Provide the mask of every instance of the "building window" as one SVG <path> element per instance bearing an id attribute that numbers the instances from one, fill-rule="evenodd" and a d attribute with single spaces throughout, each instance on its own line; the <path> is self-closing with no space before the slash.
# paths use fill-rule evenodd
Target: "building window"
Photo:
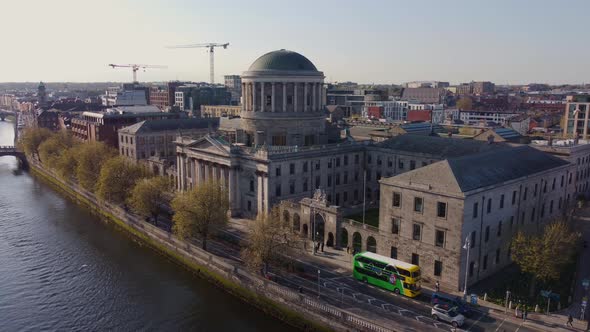
<path id="1" fill-rule="evenodd" d="M 552 190 L 555 190 L 556 180 L 556 178 L 553 178 L 552 185 Z"/>
<path id="2" fill-rule="evenodd" d="M 410 160 L 410 170 L 414 170 L 416 167 L 416 162 L 414 160 Z"/>
<path id="3" fill-rule="evenodd" d="M 393 163 L 391 157 L 388 157 L 388 162 L 387 164 L 388 168 L 392 168 L 393 167 Z"/>
<path id="4" fill-rule="evenodd" d="M 335 160 L 336 167 L 339 167 L 340 165 L 340 157 L 337 157 Z"/>
<path id="5" fill-rule="evenodd" d="M 443 202 L 437 202 L 437 217 L 442 218 L 446 218 L 447 207 L 447 203 Z"/>
<path id="6" fill-rule="evenodd" d="M 332 159 L 328 160 L 327 166 L 330 170 L 332 167 L 332 160 L 330 160 Z"/>
<path id="7" fill-rule="evenodd" d="M 535 185 L 534 190 L 533 197 L 536 197 L 537 195 L 538 184 L 536 182 Z"/>
<path id="8" fill-rule="evenodd" d="M 471 233 L 470 246 L 472 248 L 474 248 L 476 243 L 476 233 L 478 232 L 474 231 Z"/>
<path id="9" fill-rule="evenodd" d="M 414 211 L 417 212 L 422 213 L 423 207 L 423 199 L 420 197 L 415 197 L 414 200 Z"/>
<path id="10" fill-rule="evenodd" d="M 551 200 L 550 203 L 549 209 L 549 213 L 552 214 L 553 212 L 553 200 Z"/>
<path id="11" fill-rule="evenodd" d="M 483 270 L 486 270 L 487 268 L 488 255 L 484 255 L 483 260 Z"/>
<path id="12" fill-rule="evenodd" d="M 500 201 L 499 209 L 500 208 L 501 210 L 504 206 L 504 199 L 505 195 L 503 194 L 501 194 Z"/>
<path id="13" fill-rule="evenodd" d="M 497 232 L 497 236 L 500 237 L 502 233 L 502 221 L 499 221 L 498 226 Z"/>
<path id="14" fill-rule="evenodd" d="M 372 163 L 372 155 L 368 154 L 367 157 L 367 163 L 370 164 Z"/>
<path id="15" fill-rule="evenodd" d="M 321 181 L 320 176 L 316 176 L 315 185 L 316 183 L 316 189 L 319 189 L 321 184 L 320 179 Z"/>
<path id="16" fill-rule="evenodd" d="M 400 158 L 398 161 L 398 168 L 401 170 L 405 169 L 404 168 L 404 163 L 403 159 Z"/>
<path id="17" fill-rule="evenodd" d="M 277 135 L 279 136 L 272 136 L 272 145 L 275 146 L 286 146 L 286 136 L 282 135 Z"/>
<path id="18" fill-rule="evenodd" d="M 469 267 L 469 277 L 472 277 L 474 272 L 474 262 L 470 262 Z"/>
<path id="19" fill-rule="evenodd" d="M 413 224 L 413 240 L 421 241 L 421 233 L 422 225 L 418 224 Z"/>
<path id="20" fill-rule="evenodd" d="M 354 178 L 355 181 L 358 181 L 359 179 L 359 172 L 357 171 L 355 171 Z"/>
<path id="21" fill-rule="evenodd" d="M 335 177 L 335 185 L 340 185 L 340 175 L 338 172 Z"/>
<path id="22" fill-rule="evenodd" d="M 333 176 L 329 175 L 327 177 L 327 185 L 329 188 L 332 184 L 332 177 Z"/>
<path id="23" fill-rule="evenodd" d="M 541 207 L 540 216 L 542 219 L 544 216 L 545 206 L 544 202 Z"/>
<path id="24" fill-rule="evenodd" d="M 254 192 L 255 188 L 254 190 L 254 180 L 250 180 L 249 186 L 250 188 L 250 192 Z"/>
<path id="25" fill-rule="evenodd" d="M 281 170 L 280 166 L 276 168 L 276 176 L 281 176 Z"/>
<path id="26" fill-rule="evenodd" d="M 401 193 L 397 192 L 393 192 L 393 194 L 392 203 L 393 207 L 401 207 Z"/>
<path id="27" fill-rule="evenodd" d="M 532 211 L 531 218 L 531 222 L 533 222 L 535 218 L 535 208 L 533 208 Z"/>
<path id="28" fill-rule="evenodd" d="M 306 179 L 308 178 L 304 179 L 303 184 L 303 190 L 304 192 L 308 191 L 308 179 Z"/>
<path id="29" fill-rule="evenodd" d="M 516 197 L 517 191 L 513 191 L 512 196 L 512 204 L 513 206 L 516 202 Z"/>
<path id="30" fill-rule="evenodd" d="M 306 160 L 303 164 L 303 171 L 304 173 L 308 172 L 308 163 Z"/>
<path id="31" fill-rule="evenodd" d="M 434 275 L 440 277 L 442 274 L 442 261 L 435 260 L 434 265 Z"/>
<path id="32" fill-rule="evenodd" d="M 318 170 L 320 170 L 321 165 L 321 161 L 317 161 L 315 165 L 315 169 Z"/>
<path id="33" fill-rule="evenodd" d="M 250 211 L 251 211 L 252 205 L 250 200 L 248 200 L 247 203 L 247 210 Z"/>
<path id="34" fill-rule="evenodd" d="M 435 233 L 435 245 L 438 247 L 444 247 L 445 239 L 445 231 L 441 230 L 436 230 Z"/>
<path id="35" fill-rule="evenodd" d="M 279 184 L 277 184 L 276 187 L 275 195 L 278 197 L 282 196 L 281 195 L 281 185 Z"/>
<path id="36" fill-rule="evenodd" d="M 543 187 L 543 193 L 547 193 L 547 183 L 545 180 Z"/>
<path id="37" fill-rule="evenodd" d="M 524 193 L 523 196 L 523 201 L 526 201 L 527 197 L 528 189 L 528 187 L 525 187 Z"/>
<path id="38" fill-rule="evenodd" d="M 500 250 L 499 247 L 496 251 L 495 259 L 495 263 L 498 264 L 500 263 Z"/>
<path id="39" fill-rule="evenodd" d="M 266 95 L 265 97 L 266 101 L 266 103 L 265 101 L 266 106 L 271 106 L 272 98 L 270 95 Z"/>
<path id="40" fill-rule="evenodd" d="M 287 103 L 288 105 L 292 105 L 293 103 L 293 96 L 288 95 L 287 98 Z"/>
<path id="41" fill-rule="evenodd" d="M 345 155 L 343 158 L 343 162 L 344 166 L 347 166 L 348 164 L 348 155 Z"/>
<path id="42" fill-rule="evenodd" d="M 561 176 L 560 187 L 562 187 L 564 186 L 564 175 Z"/>
<path id="43" fill-rule="evenodd" d="M 348 184 L 348 172 L 344 172 L 343 175 L 343 184 Z"/>
<path id="44" fill-rule="evenodd" d="M 475 202 L 473 205 L 473 209 L 472 214 L 473 218 L 477 218 L 478 216 L 478 202 Z"/>
<path id="45" fill-rule="evenodd" d="M 489 238 L 489 236 L 490 226 L 488 226 L 490 225 L 486 226 L 485 230 L 484 241 L 487 242 L 488 242 Z"/>
<path id="46" fill-rule="evenodd" d="M 492 203 L 492 199 L 490 198 L 488 198 L 487 207 L 487 214 L 491 213 Z"/>
<path id="47" fill-rule="evenodd" d="M 392 218 L 392 234 L 398 234 L 400 233 L 401 225 L 401 220 L 398 218 Z"/>
<path id="48" fill-rule="evenodd" d="M 290 194 L 294 194 L 295 192 L 295 184 L 296 183 L 292 182 L 290 184 Z"/>
<path id="49" fill-rule="evenodd" d="M 415 265 L 419 265 L 419 255 L 415 253 L 412 253 L 412 256 L 411 263 Z"/>
<path id="50" fill-rule="evenodd" d="M 295 172 L 295 164 L 291 163 L 290 166 L 290 175 L 293 175 Z"/>
<path id="51" fill-rule="evenodd" d="M 304 140 L 304 145 L 306 146 L 310 146 L 315 144 L 315 135 L 305 135 Z"/>
<path id="52" fill-rule="evenodd" d="M 359 155 L 357 154 L 355 154 L 355 159 L 354 157 L 355 163 L 355 164 L 359 164 Z"/>
<path id="53" fill-rule="evenodd" d="M 353 197 L 354 201 L 358 201 L 358 189 L 355 189 L 353 193 Z"/>
<path id="54" fill-rule="evenodd" d="M 397 259 L 397 247 L 392 246 L 390 250 L 390 257 L 394 259 Z"/>
<path id="55" fill-rule="evenodd" d="M 343 202 L 347 202 L 348 200 L 348 192 L 345 191 L 343 194 Z"/>

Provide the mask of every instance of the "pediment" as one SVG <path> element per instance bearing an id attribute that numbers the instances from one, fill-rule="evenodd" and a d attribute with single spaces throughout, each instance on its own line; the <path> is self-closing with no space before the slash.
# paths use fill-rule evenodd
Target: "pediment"
<path id="1" fill-rule="evenodd" d="M 207 135 L 196 140 L 187 145 L 186 148 L 195 151 L 200 151 L 227 156 L 229 156 L 229 145 Z"/>

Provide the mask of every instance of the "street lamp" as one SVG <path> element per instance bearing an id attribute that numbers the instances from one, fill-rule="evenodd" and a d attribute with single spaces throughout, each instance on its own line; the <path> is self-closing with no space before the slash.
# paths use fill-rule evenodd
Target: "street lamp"
<path id="1" fill-rule="evenodd" d="M 463 248 L 467 250 L 466 260 L 465 271 L 464 290 L 463 292 L 465 300 L 467 297 L 467 289 L 468 275 L 469 263 L 470 245 L 471 245 L 470 241 L 470 237 L 469 234 L 466 238 Z"/>
<path id="2" fill-rule="evenodd" d="M 320 271 L 318 268 L 318 298 L 320 298 Z"/>

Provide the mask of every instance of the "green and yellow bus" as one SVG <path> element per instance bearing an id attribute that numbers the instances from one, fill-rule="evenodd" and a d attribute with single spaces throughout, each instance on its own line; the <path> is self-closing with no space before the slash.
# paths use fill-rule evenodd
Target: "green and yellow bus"
<path id="1" fill-rule="evenodd" d="M 354 256 L 353 263 L 353 275 L 356 279 L 396 293 L 410 297 L 415 297 L 419 295 L 421 290 L 421 284 L 420 267 L 415 265 L 370 252 L 363 252 Z"/>

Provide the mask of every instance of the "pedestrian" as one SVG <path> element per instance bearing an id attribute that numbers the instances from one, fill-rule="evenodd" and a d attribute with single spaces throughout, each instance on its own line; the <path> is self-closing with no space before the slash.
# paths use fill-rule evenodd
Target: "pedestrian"
<path id="1" fill-rule="evenodd" d="M 324 252 L 324 243 L 322 240 L 321 245 L 321 252 Z"/>
<path id="2" fill-rule="evenodd" d="M 526 321 L 527 319 L 528 314 L 528 310 L 526 306 L 524 307 L 523 316 L 523 321 Z"/>
<path id="3" fill-rule="evenodd" d="M 347 245 L 346 250 L 347 254 L 350 254 L 350 247 L 348 246 Z"/>
<path id="4" fill-rule="evenodd" d="M 439 292 L 440 290 L 440 285 L 438 279 L 435 284 L 435 288 L 436 292 Z"/>
<path id="5" fill-rule="evenodd" d="M 519 304 L 517 304 L 515 308 L 515 317 L 518 318 L 519 318 Z"/>
<path id="6" fill-rule="evenodd" d="M 568 314 L 568 319 L 566 324 L 566 328 L 568 325 L 569 327 L 573 327 L 573 316 L 570 314 L 572 313 Z"/>

